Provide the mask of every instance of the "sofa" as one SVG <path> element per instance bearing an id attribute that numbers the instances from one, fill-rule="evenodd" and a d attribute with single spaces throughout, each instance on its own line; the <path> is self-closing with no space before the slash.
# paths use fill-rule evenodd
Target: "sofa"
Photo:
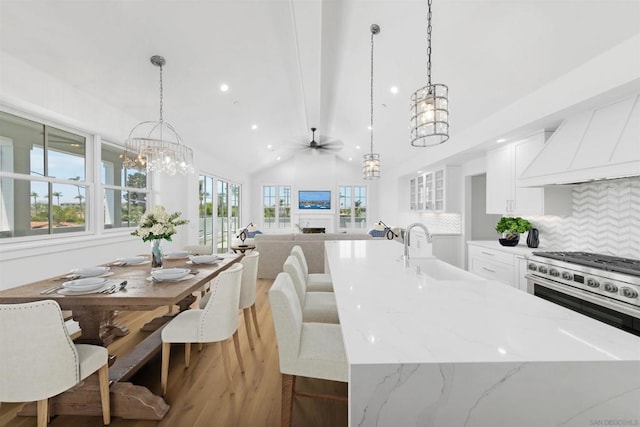
<path id="1" fill-rule="evenodd" d="M 278 273 L 282 272 L 283 265 L 293 246 L 298 245 L 302 248 L 309 267 L 309 273 L 324 273 L 325 258 L 324 243 L 327 240 L 359 240 L 372 239 L 371 235 L 364 233 L 338 233 L 296 234 L 291 233 L 287 234 L 260 234 L 255 236 L 254 240 L 255 246 L 255 250 L 260 253 L 258 268 L 258 278 L 275 279 Z"/>

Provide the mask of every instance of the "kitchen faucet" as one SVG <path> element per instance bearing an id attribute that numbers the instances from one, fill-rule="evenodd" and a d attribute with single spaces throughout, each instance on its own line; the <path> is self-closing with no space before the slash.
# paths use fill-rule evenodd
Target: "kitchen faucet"
<path id="1" fill-rule="evenodd" d="M 428 229 L 424 224 L 420 223 L 411 223 L 407 228 L 405 232 L 404 239 L 404 259 L 406 262 L 409 258 L 410 233 L 413 228 L 418 227 L 422 228 L 426 235 L 427 243 L 432 243 L 432 237 Z"/>

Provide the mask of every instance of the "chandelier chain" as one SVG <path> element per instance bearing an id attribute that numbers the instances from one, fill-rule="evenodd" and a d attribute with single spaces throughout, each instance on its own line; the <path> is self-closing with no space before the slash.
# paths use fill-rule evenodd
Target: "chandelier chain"
<path id="1" fill-rule="evenodd" d="M 160 121 L 161 124 L 163 121 L 163 69 L 162 65 L 159 66 L 160 70 Z"/>
<path id="2" fill-rule="evenodd" d="M 431 45 L 432 27 L 431 23 L 432 15 L 432 9 L 431 11 L 432 4 L 432 0 L 428 0 L 428 13 L 427 42 L 428 45 L 427 50 L 427 71 L 428 85 L 430 91 L 431 89 Z"/>

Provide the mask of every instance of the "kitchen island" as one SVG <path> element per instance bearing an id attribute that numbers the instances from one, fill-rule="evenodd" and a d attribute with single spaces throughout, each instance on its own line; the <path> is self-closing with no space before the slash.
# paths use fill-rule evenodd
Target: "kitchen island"
<path id="1" fill-rule="evenodd" d="M 640 338 L 498 282 L 489 281 L 434 259 L 410 259 L 407 264 L 401 260 L 403 246 L 393 241 L 326 241 L 326 268 L 332 277 L 349 368 L 349 423 L 353 426 L 387 425 L 462 426 L 539 426 L 640 425 Z"/>

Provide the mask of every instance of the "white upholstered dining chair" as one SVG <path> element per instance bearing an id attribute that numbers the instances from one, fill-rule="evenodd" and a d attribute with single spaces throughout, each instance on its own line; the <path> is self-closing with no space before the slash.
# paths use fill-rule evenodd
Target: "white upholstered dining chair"
<path id="1" fill-rule="evenodd" d="M 348 366 L 340 326 L 335 324 L 303 322 L 303 316 L 298 297 L 291 279 L 287 273 L 283 272 L 277 276 L 269 292 L 269 297 L 275 328 L 278 346 L 280 370 L 282 378 L 281 426 L 290 426 L 294 394 L 301 396 L 344 401 L 348 400 L 342 397 L 296 392 L 295 387 L 296 377 L 300 376 L 335 381 L 348 382 Z"/>
<path id="2" fill-rule="evenodd" d="M 340 323 L 339 321 L 335 296 L 333 292 L 307 292 L 306 285 L 300 265 L 297 257 L 290 255 L 285 261 L 283 267 L 283 271 L 289 275 L 295 289 L 303 315 L 304 322 Z"/>
<path id="3" fill-rule="evenodd" d="M 37 423 L 39 427 L 48 425 L 49 416 L 49 398 L 57 395 L 73 387 L 92 374 L 98 371 L 103 420 L 104 425 L 111 424 L 110 410 L 108 364 L 108 353 L 105 347 L 83 344 L 74 344 L 67 331 L 59 305 L 51 299 L 23 304 L 0 304 L 0 402 L 26 402 L 37 401 Z"/>
<path id="4" fill-rule="evenodd" d="M 258 339 L 261 336 L 258 324 L 255 302 L 256 298 L 257 273 L 259 257 L 259 253 L 255 250 L 244 256 L 241 260 L 243 267 L 239 308 L 243 311 L 245 327 L 247 334 L 251 350 L 254 350 L 254 345 L 251 330 L 250 314 L 253 319 L 253 323 Z"/>
<path id="5" fill-rule="evenodd" d="M 334 288 L 333 287 L 332 279 L 330 274 L 322 273 L 309 273 L 308 266 L 303 250 L 299 245 L 294 245 L 290 254 L 296 256 L 300 264 L 301 269 L 307 285 L 307 292 L 333 292 Z"/>
<path id="6" fill-rule="evenodd" d="M 171 343 L 185 343 L 185 366 L 189 368 L 191 343 L 201 343 L 220 342 L 223 361 L 230 389 L 233 394 L 233 387 L 227 339 L 233 337 L 237 358 L 242 373 L 244 373 L 244 367 L 240 351 L 237 331 L 238 319 L 238 311 L 243 267 L 241 263 L 235 263 L 216 277 L 211 286 L 210 297 L 203 309 L 193 309 L 184 311 L 177 315 L 161 332 L 162 342 L 162 355 L 161 382 L 162 394 L 166 395 Z"/>

